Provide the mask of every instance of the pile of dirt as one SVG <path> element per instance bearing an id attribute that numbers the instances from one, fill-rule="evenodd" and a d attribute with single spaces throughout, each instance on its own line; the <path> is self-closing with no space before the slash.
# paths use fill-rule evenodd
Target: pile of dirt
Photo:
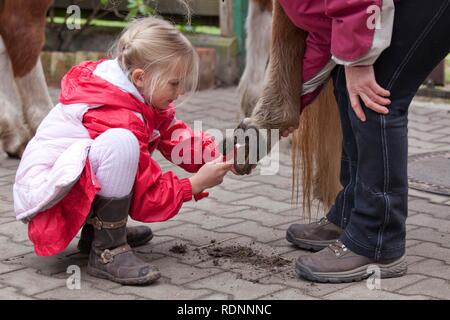
<path id="1" fill-rule="evenodd" d="M 254 242 L 244 245 L 232 243 L 225 247 L 222 243 L 230 239 L 218 241 L 214 239 L 208 244 L 189 250 L 188 245 L 181 243 L 177 243 L 168 250 L 174 253 L 183 255 L 188 252 L 197 256 L 199 262 L 203 263 L 209 261 L 216 267 L 225 268 L 237 274 L 237 278 L 255 283 L 259 283 L 261 278 L 271 275 L 275 275 L 283 281 L 287 281 L 296 277 L 292 269 L 292 260 L 282 257 L 275 252 L 271 254 L 264 253 L 257 248 L 253 248 Z"/>
<path id="2" fill-rule="evenodd" d="M 250 264 L 259 268 L 268 269 L 281 268 L 287 265 L 291 265 L 291 261 L 283 258 L 278 255 L 266 256 L 256 252 L 252 248 L 248 247 L 239 245 L 232 245 L 223 247 L 218 246 L 210 247 L 206 248 L 208 255 L 215 258 L 215 265 L 219 264 L 218 263 L 217 259 L 222 258 L 227 258 L 235 262 Z"/>
<path id="3" fill-rule="evenodd" d="M 185 244 L 177 244 L 173 246 L 168 250 L 171 252 L 178 254 L 185 254 L 187 251 L 187 245 Z"/>

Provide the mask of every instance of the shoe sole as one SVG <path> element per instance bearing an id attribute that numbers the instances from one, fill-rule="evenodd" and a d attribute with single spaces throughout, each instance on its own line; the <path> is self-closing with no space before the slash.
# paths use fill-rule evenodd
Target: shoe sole
<path id="1" fill-rule="evenodd" d="M 374 272 L 368 273 L 368 267 L 373 266 L 380 268 L 380 279 L 400 277 L 407 273 L 407 263 L 404 256 L 399 259 L 389 264 L 369 264 L 344 272 L 312 272 L 308 267 L 296 262 L 295 270 L 298 276 L 314 282 L 327 283 L 344 283 L 361 281 L 368 278 L 374 274 Z"/>
<path id="2" fill-rule="evenodd" d="M 303 239 L 295 237 L 289 230 L 286 233 L 286 240 L 294 245 L 299 248 L 315 252 L 319 251 L 325 248 L 329 245 L 335 242 L 338 239 L 323 241 L 315 240 Z"/>
<path id="3" fill-rule="evenodd" d="M 143 277 L 135 278 L 118 278 L 112 275 L 105 271 L 92 267 L 88 265 L 87 269 L 87 273 L 95 277 L 105 279 L 124 285 L 147 285 L 152 283 L 158 280 L 161 276 L 160 272 L 151 272 L 147 275 Z"/>
<path id="4" fill-rule="evenodd" d="M 89 245 L 93 242 L 89 242 L 89 244 L 88 245 L 86 241 L 83 241 L 79 240 L 77 247 L 80 253 L 85 254 L 89 254 L 90 252 L 91 246 Z M 152 232 L 147 238 L 144 238 L 140 241 L 132 243 L 129 243 L 130 247 L 133 248 L 138 247 L 144 245 L 153 239 L 154 236 Z"/>

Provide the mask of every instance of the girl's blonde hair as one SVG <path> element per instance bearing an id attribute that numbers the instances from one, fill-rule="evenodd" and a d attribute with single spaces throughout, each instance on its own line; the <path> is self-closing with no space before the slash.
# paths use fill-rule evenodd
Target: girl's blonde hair
<path id="1" fill-rule="evenodd" d="M 150 17 L 140 18 L 133 21 L 125 28 L 112 48 L 112 57 L 117 58 L 121 67 L 128 76 L 137 68 L 141 68 L 148 77 L 144 78 L 145 86 L 149 92 L 151 102 L 154 91 L 161 85 L 167 84 L 169 80 L 169 76 L 176 72 L 180 74 L 180 85 L 189 96 L 196 90 L 198 82 L 199 72 L 199 60 L 198 55 L 195 49 L 188 39 L 170 23 L 158 17 Z"/>

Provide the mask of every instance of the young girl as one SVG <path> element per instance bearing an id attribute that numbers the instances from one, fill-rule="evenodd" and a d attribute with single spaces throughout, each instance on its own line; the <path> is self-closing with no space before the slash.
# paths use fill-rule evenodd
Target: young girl
<path id="1" fill-rule="evenodd" d="M 14 186 L 14 207 L 18 220 L 28 222 L 29 236 L 38 255 L 49 256 L 63 251 L 83 226 L 79 247 L 83 251 L 90 251 L 87 272 L 92 275 L 124 284 L 148 284 L 161 277 L 159 271 L 136 257 L 129 247 L 145 243 L 152 237 L 151 230 L 145 227 L 126 228 L 128 214 L 135 220 L 145 222 L 165 221 L 178 213 L 183 203 L 195 197 L 201 197 L 205 189 L 219 184 L 232 165 L 213 158 L 222 159 L 212 139 L 202 133 L 194 134 L 186 124 L 176 118 L 173 102 L 182 94 L 195 89 L 198 76 L 198 56 L 189 41 L 169 23 L 157 18 L 151 17 L 134 21 L 124 31 L 116 44 L 115 59 L 95 62 L 86 61 L 71 69 L 62 80 L 59 102 L 43 121 L 25 151 L 18 169 Z M 150 155 L 157 148 L 168 160 L 177 163 L 189 172 L 198 172 L 188 179 L 180 179 L 171 172 L 164 173 Z M 193 163 L 200 153 L 201 163 Z"/>

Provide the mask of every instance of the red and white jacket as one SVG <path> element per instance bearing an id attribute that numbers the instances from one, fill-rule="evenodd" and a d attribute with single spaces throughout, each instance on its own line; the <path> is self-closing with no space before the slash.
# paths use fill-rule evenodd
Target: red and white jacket
<path id="1" fill-rule="evenodd" d="M 321 87 L 328 79 L 332 70 L 337 64 L 357 66 L 374 64 L 381 53 L 390 45 L 393 27 L 395 4 L 395 0 L 278 0 L 286 14 L 295 25 L 308 32 L 302 72 L 303 85 L 302 96 L 302 107 L 310 104 L 320 91 Z"/>
<path id="2" fill-rule="evenodd" d="M 33 138 L 27 146 L 17 171 L 14 187 L 14 209 L 18 220 L 28 222 L 29 238 L 33 242 L 37 255 L 52 255 L 64 250 L 78 232 L 89 212 L 92 201 L 101 187 L 90 167 L 87 156 L 93 139 L 110 128 L 124 128 L 129 130 L 137 137 L 140 147 L 140 158 L 133 191 L 133 196 L 129 216 L 135 220 L 146 222 L 164 221 L 171 218 L 178 213 L 183 203 L 192 199 L 192 189 L 188 179 L 180 179 L 172 172 L 163 173 L 160 167 L 151 157 L 151 153 L 157 148 L 170 162 L 173 148 L 182 144 L 179 154 L 185 161 L 178 165 L 190 172 L 197 172 L 205 162 L 220 155 L 212 138 L 202 133 L 195 133 L 183 122 L 175 118 L 175 108 L 172 104 L 167 110 L 160 110 L 145 104 L 143 98 L 121 69 L 116 60 L 103 60 L 98 62 L 84 62 L 73 68 L 63 77 L 59 102 L 42 122 Z M 194 164 L 194 155 L 197 160 L 200 152 L 201 164 Z M 190 157 L 182 154 L 186 150 L 191 152 Z"/>

